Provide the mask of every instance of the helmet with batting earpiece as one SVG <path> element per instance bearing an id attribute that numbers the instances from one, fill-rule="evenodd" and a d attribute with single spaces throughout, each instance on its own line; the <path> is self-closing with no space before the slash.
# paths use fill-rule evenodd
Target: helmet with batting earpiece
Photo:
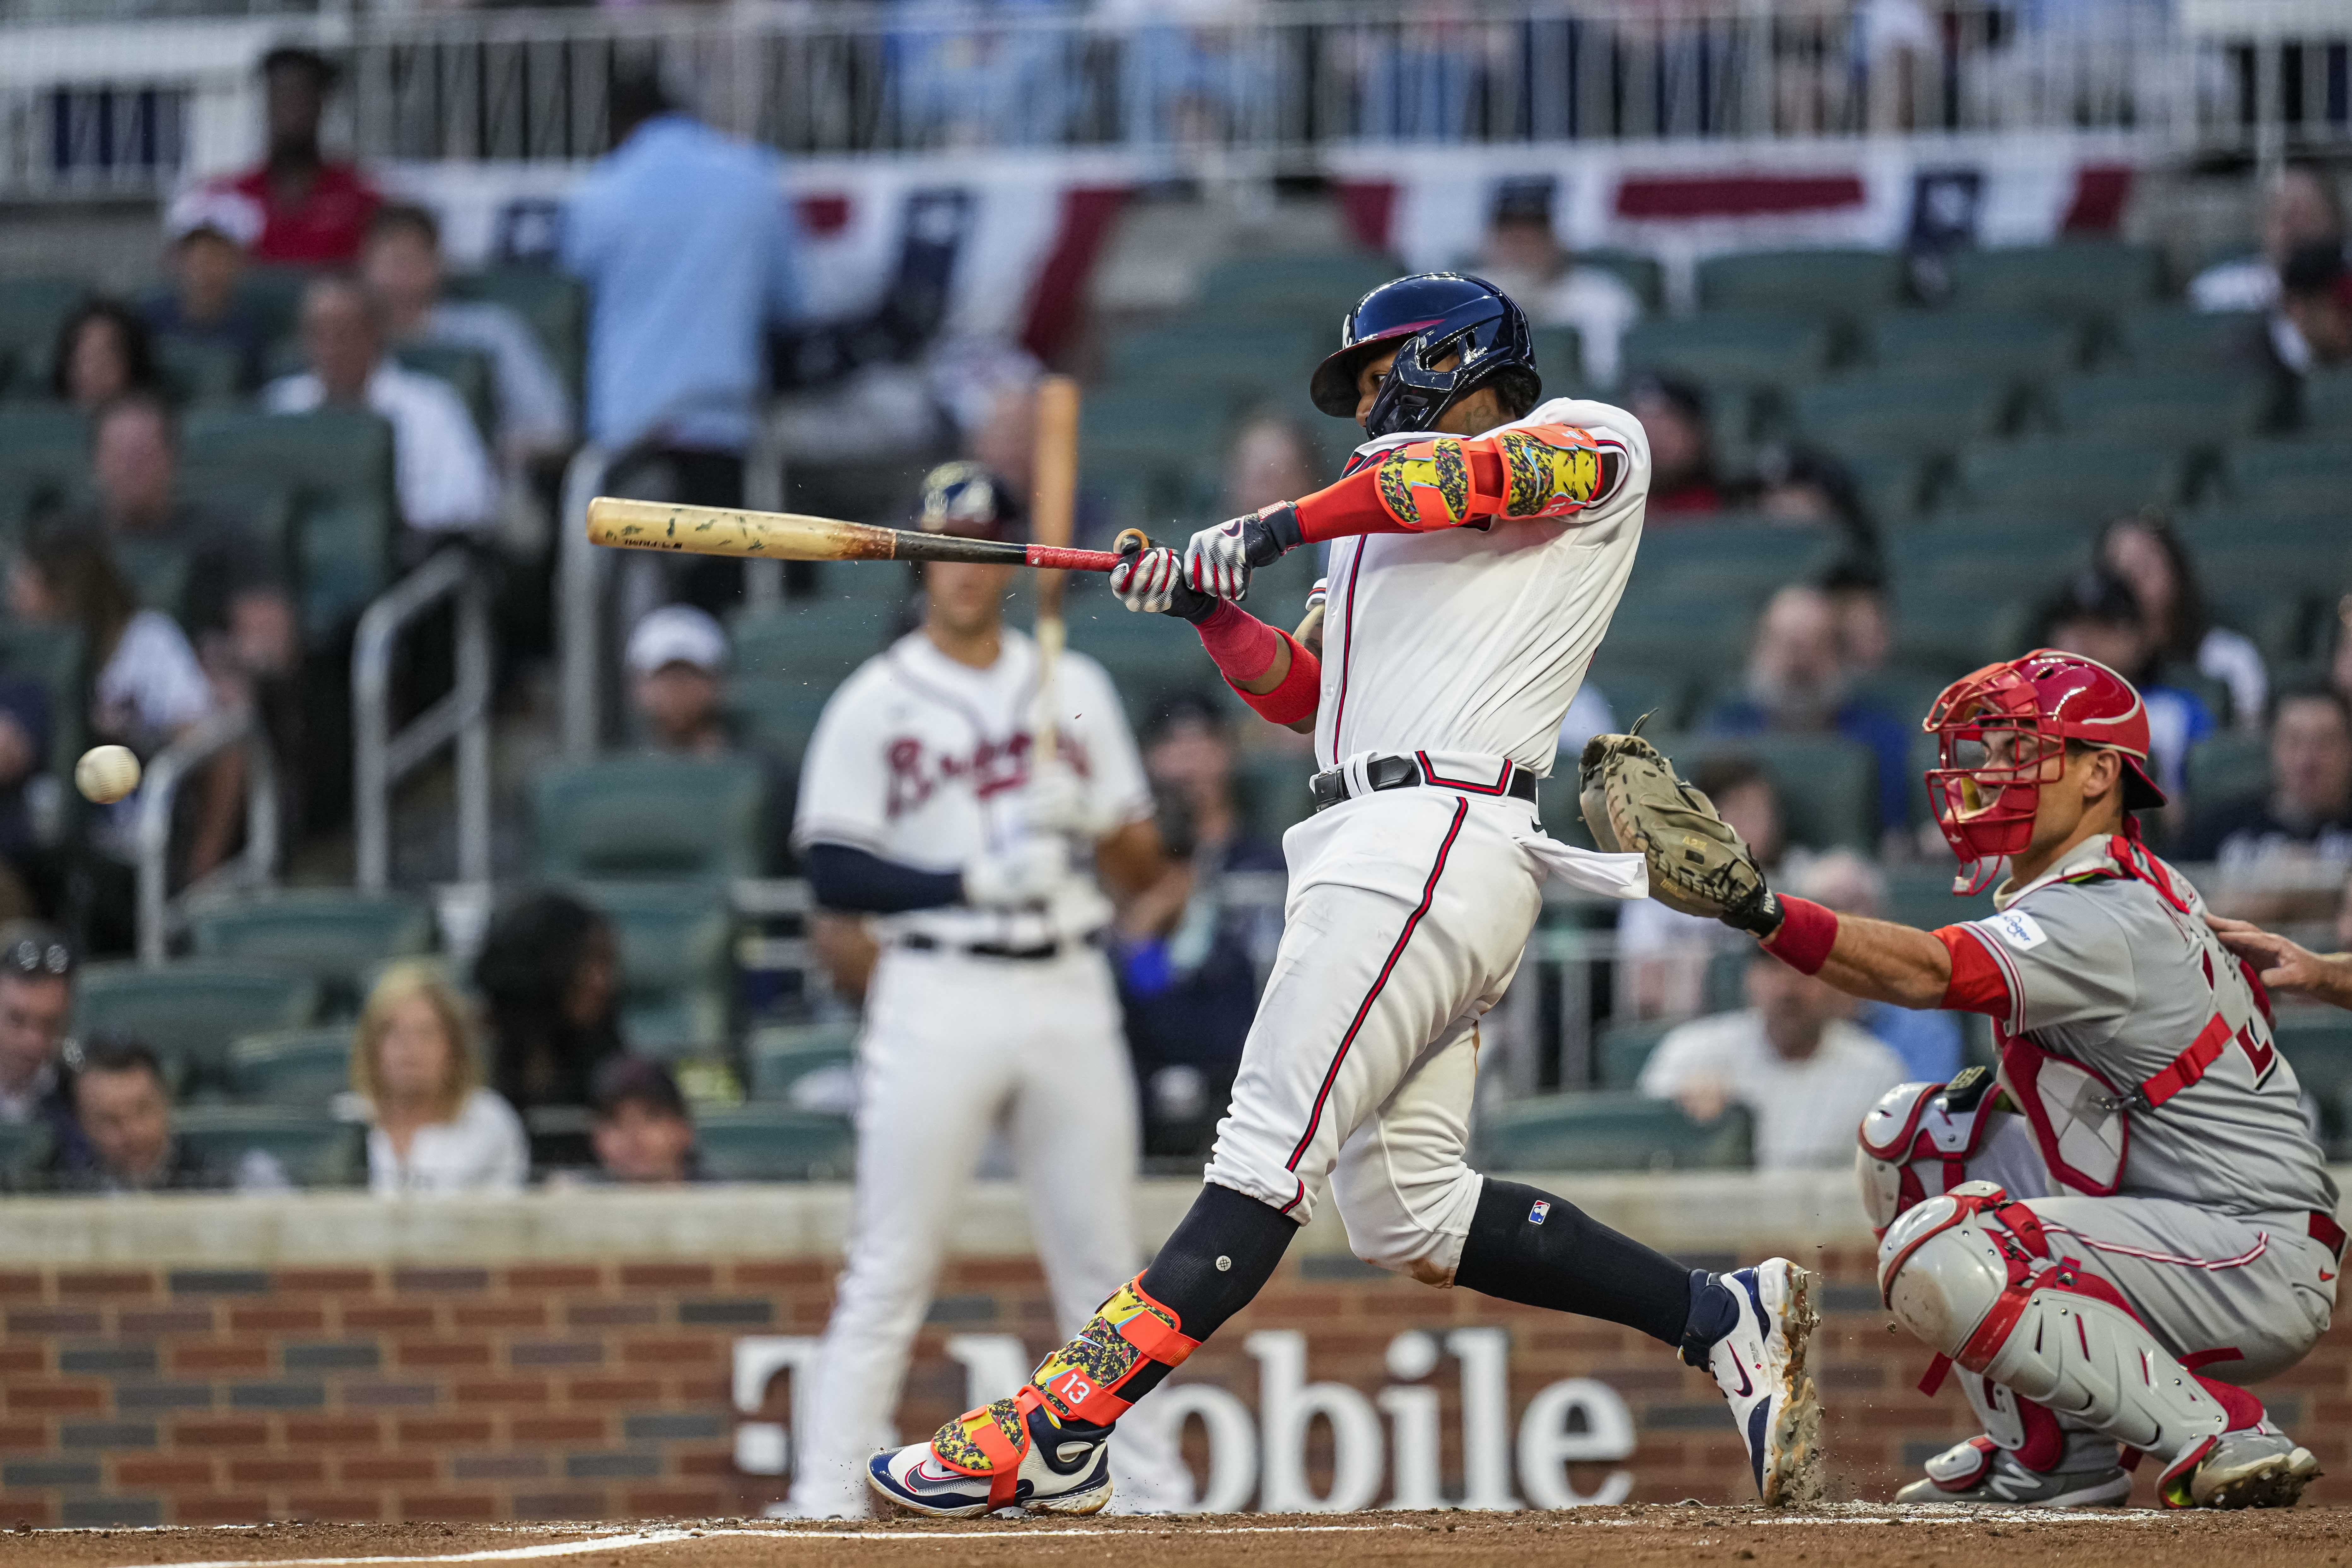
<path id="1" fill-rule="evenodd" d="M 926 476 L 914 522 L 919 531 L 1020 542 L 1025 535 L 1024 507 L 1003 478 L 978 462 L 957 460 L 939 465 Z"/>
<path id="2" fill-rule="evenodd" d="M 1530 408 L 1541 395 L 1529 324 L 1522 310 L 1496 286 L 1475 276 L 1454 272 L 1425 272 L 1399 279 L 1370 291 L 1344 319 L 1341 347 L 1319 364 L 1309 386 L 1317 407 L 1335 416 L 1351 417 L 1357 409 L 1357 377 L 1363 363 L 1393 346 L 1397 355 L 1377 393 L 1364 426 L 1369 437 L 1430 429 L 1444 411 L 1483 386 L 1494 384 Z"/>
<path id="3" fill-rule="evenodd" d="M 1989 665 L 1949 685 L 1932 705 L 1922 729 L 1938 738 L 1938 764 L 1925 775 L 1935 819 L 1960 862 L 1971 894 L 1990 881 L 1998 860 L 2029 847 L 2042 785 L 2060 776 L 2049 765 L 2062 763 L 2068 742 L 2118 752 L 2123 762 L 2122 797 L 2126 812 L 2162 806 L 2168 799 L 2149 773 L 2150 730 L 2146 706 L 2132 684 L 2105 665 L 2083 656 L 2043 647 L 2021 658 Z"/>

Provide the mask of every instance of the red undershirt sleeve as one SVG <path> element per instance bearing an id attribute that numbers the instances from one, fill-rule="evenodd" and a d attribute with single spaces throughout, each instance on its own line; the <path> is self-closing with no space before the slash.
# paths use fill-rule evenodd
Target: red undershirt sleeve
<path id="1" fill-rule="evenodd" d="M 1983 936 L 1965 925 L 1950 925 L 1935 930 L 1932 933 L 1947 949 L 1951 963 L 1951 976 L 1939 1007 L 1944 1010 L 1970 1011 L 2003 1019 L 2012 1016 L 2013 1003 L 2009 984 L 2000 966 L 1985 946 Z"/>

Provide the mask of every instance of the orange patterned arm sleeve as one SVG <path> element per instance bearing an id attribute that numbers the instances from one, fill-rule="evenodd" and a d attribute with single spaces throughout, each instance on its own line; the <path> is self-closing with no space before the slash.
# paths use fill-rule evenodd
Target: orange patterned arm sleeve
<path id="1" fill-rule="evenodd" d="M 1508 427 L 1479 437 L 1433 437 L 1402 444 L 1374 455 L 1347 477 L 1296 503 L 1303 540 L 1316 542 L 1373 532 L 1426 531 L 1505 521 L 1570 517 L 1615 498 L 1632 467 L 1631 455 L 1616 437 L 1562 424 Z"/>

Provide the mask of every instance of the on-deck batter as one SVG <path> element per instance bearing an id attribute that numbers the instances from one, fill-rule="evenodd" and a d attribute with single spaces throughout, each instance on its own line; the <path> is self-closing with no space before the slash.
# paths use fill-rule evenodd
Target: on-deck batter
<path id="1" fill-rule="evenodd" d="M 1040 1257 L 1065 1332 L 1076 1328 L 1137 1266 L 1129 1184 L 1139 1154 L 1134 1092 L 1110 973 L 1094 939 L 1112 909 L 1071 851 L 1097 858 L 1113 885 L 1137 889 L 1159 874 L 1160 850 L 1147 781 L 1116 692 L 1099 664 L 1066 653 L 1058 676 L 1057 761 L 1040 766 L 1031 753 L 1040 676 L 1035 644 L 1001 623 L 1009 567 L 929 563 L 925 624 L 861 667 L 827 702 L 804 763 L 794 835 L 822 907 L 868 912 L 882 947 L 866 990 L 853 1228 L 799 1447 L 790 1507 L 806 1516 L 863 1515 L 866 1457 L 893 1437 L 889 1422 L 957 1211 L 957 1198 L 1000 1121 L 1009 1132 L 1038 1235 L 1052 1239 Z M 1020 513 L 1000 480 L 970 463 L 933 471 L 918 521 L 923 529 L 1003 539 L 1018 535 Z M 1163 1440 L 1143 1431 L 1121 1486 L 1139 1508 L 1171 1506 L 1189 1495 Z"/>
<path id="2" fill-rule="evenodd" d="M 1639 858 L 1583 855 L 1547 837 L 1532 806 L 1562 719 L 1618 601 L 1640 537 L 1648 479 L 1647 441 L 1631 416 L 1600 403 L 1541 399 L 1528 325 L 1517 306 L 1484 280 L 1443 272 L 1399 279 L 1360 301 L 1313 387 L 1326 412 L 1354 415 L 1370 438 L 1334 486 L 1195 535 L 1184 552 L 1142 551 L 1111 574 L 1127 604 L 1188 618 L 1233 687 L 1268 720 L 1318 732 L 1317 815 L 1286 836 L 1289 886 L 1285 928 L 1200 1197 L 1145 1273 L 1112 1295 L 1076 1339 L 1047 1357 L 1020 1391 L 870 1465 L 875 1490 L 909 1510 L 969 1516 L 1002 1507 L 1086 1513 L 1108 1500 L 1110 1426 L 1261 1288 L 1328 1188 L 1360 1256 L 1420 1279 L 1633 1324 L 1712 1370 L 1729 1398 L 1767 1501 L 1799 1493 L 1816 1437 L 1803 1343 L 1811 1321 L 1809 1276 L 1780 1259 L 1727 1276 L 1696 1275 L 1533 1187 L 1480 1177 L 1464 1163 L 1481 1019 L 1517 968 L 1549 875 L 1622 898 L 1644 889 Z M 1303 543 L 1333 541 L 1321 657 L 1237 608 L 1251 570 Z"/>

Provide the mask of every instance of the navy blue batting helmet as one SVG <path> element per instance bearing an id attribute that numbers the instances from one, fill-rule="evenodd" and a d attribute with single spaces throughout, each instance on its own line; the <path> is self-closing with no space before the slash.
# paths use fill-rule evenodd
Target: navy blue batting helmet
<path id="1" fill-rule="evenodd" d="M 1312 399 L 1324 413 L 1352 417 L 1358 402 L 1357 377 L 1361 363 L 1393 346 L 1397 355 L 1376 395 L 1364 427 L 1370 437 L 1431 428 L 1445 409 L 1484 385 L 1495 384 L 1508 399 L 1531 408 L 1542 392 L 1528 321 L 1521 309 L 1494 284 L 1472 275 L 1444 271 L 1414 274 L 1380 286 L 1364 296 L 1343 321 L 1341 348 L 1321 363 L 1311 380 Z M 1450 370 L 1433 368 L 1450 356 L 1458 356 Z"/>
<path id="2" fill-rule="evenodd" d="M 1025 518 L 1020 500 L 1003 478 L 976 461 L 958 460 L 939 465 L 926 476 L 915 521 L 921 531 L 1018 542 L 1024 541 Z"/>

